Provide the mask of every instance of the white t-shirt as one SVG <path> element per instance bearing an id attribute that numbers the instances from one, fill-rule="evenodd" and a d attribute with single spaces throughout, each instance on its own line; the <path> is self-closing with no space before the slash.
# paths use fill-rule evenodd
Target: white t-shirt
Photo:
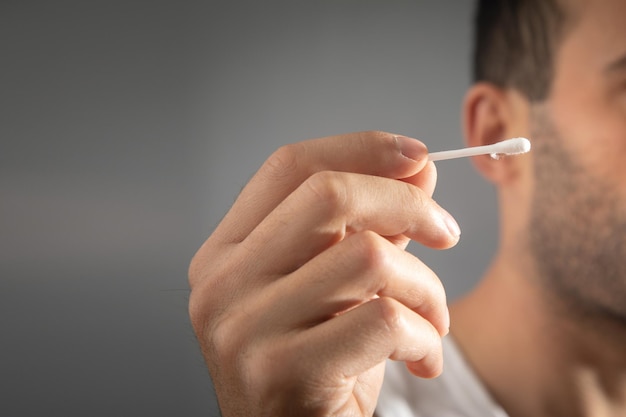
<path id="1" fill-rule="evenodd" d="M 403 362 L 388 361 L 386 365 L 385 377 L 379 398 L 376 413 L 377 417 L 508 417 L 505 412 L 491 397 L 483 385 L 464 358 L 450 335 L 443 338 L 443 347 L 444 369 L 441 375 L 433 379 L 424 379 L 416 377 L 410 373 Z"/>

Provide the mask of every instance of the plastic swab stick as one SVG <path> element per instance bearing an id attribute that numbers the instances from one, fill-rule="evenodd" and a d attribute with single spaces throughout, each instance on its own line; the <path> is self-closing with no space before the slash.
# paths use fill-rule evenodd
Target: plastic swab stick
<path id="1" fill-rule="evenodd" d="M 498 159 L 502 156 L 515 155 L 525 153 L 529 151 L 531 147 L 530 141 L 528 139 L 521 137 L 504 140 L 490 145 L 478 146 L 454 150 L 434 152 L 429 154 L 428 161 L 436 161 L 452 159 L 456 158 L 490 154 L 493 159 Z"/>

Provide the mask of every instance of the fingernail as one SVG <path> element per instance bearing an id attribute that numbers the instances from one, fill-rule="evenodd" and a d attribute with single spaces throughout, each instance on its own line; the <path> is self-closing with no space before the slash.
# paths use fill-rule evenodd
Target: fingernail
<path id="1" fill-rule="evenodd" d="M 395 138 L 399 148 L 403 156 L 412 160 L 416 161 L 421 159 L 427 155 L 428 151 L 426 146 L 421 142 L 415 139 L 412 139 L 404 136 L 396 135 Z"/>
<path id="2" fill-rule="evenodd" d="M 461 233 L 460 227 L 459 226 L 455 219 L 446 211 L 442 209 L 443 217 L 443 219 L 447 227 L 449 232 L 453 237 L 458 238 L 460 237 Z"/>

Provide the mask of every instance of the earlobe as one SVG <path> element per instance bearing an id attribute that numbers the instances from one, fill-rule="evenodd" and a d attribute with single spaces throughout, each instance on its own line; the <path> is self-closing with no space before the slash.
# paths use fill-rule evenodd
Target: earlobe
<path id="1" fill-rule="evenodd" d="M 463 105 L 463 129 L 467 146 L 477 146 L 488 145 L 517 135 L 512 135 L 515 123 L 514 106 L 508 93 L 504 90 L 492 84 L 481 82 L 472 86 L 467 93 Z M 510 180 L 515 171 L 513 158 L 505 158 L 496 161 L 488 155 L 472 157 L 472 162 L 480 173 L 491 182 L 498 184 Z"/>

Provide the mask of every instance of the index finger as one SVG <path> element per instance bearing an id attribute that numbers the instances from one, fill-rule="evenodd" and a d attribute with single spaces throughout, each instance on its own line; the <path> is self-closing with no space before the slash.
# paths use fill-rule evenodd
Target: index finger
<path id="1" fill-rule="evenodd" d="M 312 174 L 322 171 L 332 171 L 349 172 L 399 179 L 412 177 L 419 173 L 427 163 L 427 148 L 421 141 L 390 133 L 370 131 L 316 139 L 284 146 L 271 155 L 242 191 L 229 212 L 215 231 L 212 236 L 224 243 L 239 243 L 284 199 Z M 425 179 L 429 185 L 435 182 Z"/>

